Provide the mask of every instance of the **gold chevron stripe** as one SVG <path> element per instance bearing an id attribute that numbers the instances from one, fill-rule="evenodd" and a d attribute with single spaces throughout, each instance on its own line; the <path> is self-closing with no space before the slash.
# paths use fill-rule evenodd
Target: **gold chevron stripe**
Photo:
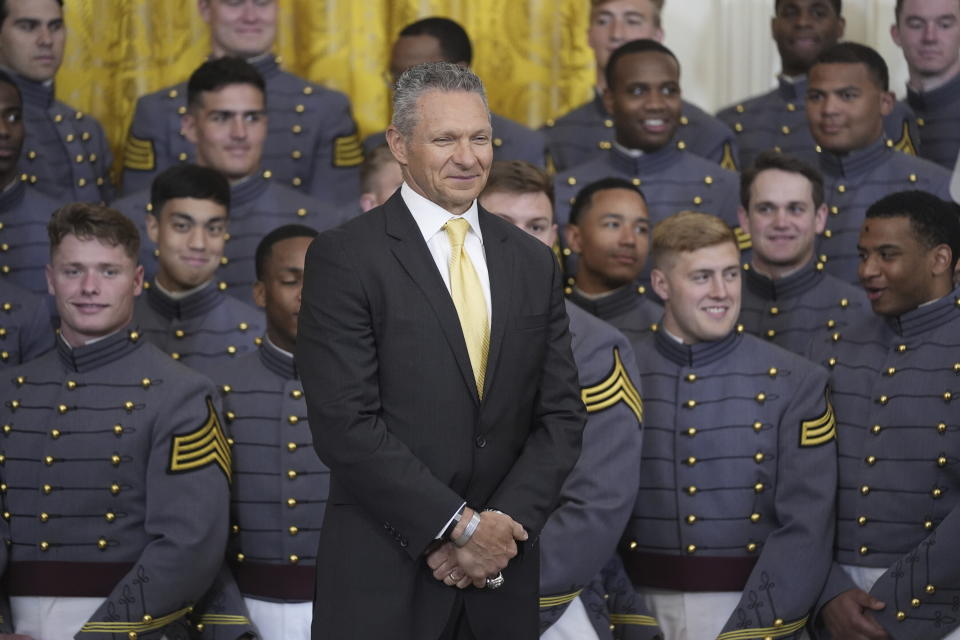
<path id="1" fill-rule="evenodd" d="M 605 379 L 593 386 L 585 387 L 581 390 L 581 398 L 588 412 L 593 413 L 602 411 L 613 406 L 622 401 L 633 411 L 639 422 L 643 420 L 643 405 L 641 396 L 632 382 L 622 362 L 618 348 L 614 347 L 613 352 L 614 365 L 611 371 Z"/>
<path id="2" fill-rule="evenodd" d="M 218 614 L 204 614 L 200 620 L 201 623 L 211 625 L 250 625 L 251 621 L 245 616 Z"/>
<path id="3" fill-rule="evenodd" d="M 156 163 L 154 144 L 152 140 L 143 140 L 131 135 L 126 141 L 124 155 L 124 166 L 129 169 L 145 171 L 151 171 L 155 169 Z"/>
<path id="4" fill-rule="evenodd" d="M 541 597 L 539 600 L 539 608 L 548 608 L 568 603 L 577 598 L 583 590 L 581 589 L 571 593 L 557 596 Z"/>
<path id="5" fill-rule="evenodd" d="M 611 614 L 609 618 L 612 624 L 648 626 L 659 626 L 659 625 L 656 619 L 650 616 L 634 614 Z"/>
<path id="6" fill-rule="evenodd" d="M 90 622 L 83 625 L 80 632 L 144 632 L 156 630 L 166 626 L 189 612 L 190 606 L 165 616 L 147 621 L 141 622 Z"/>
<path id="7" fill-rule="evenodd" d="M 752 248 L 752 239 L 751 234 L 738 226 L 734 228 L 738 247 L 742 251 Z"/>
<path id="8" fill-rule="evenodd" d="M 778 638 L 790 635 L 800 630 L 807 623 L 808 615 L 803 618 L 791 623 L 773 627 L 746 629 L 726 632 L 718 636 L 717 640 L 750 640 L 760 638 Z"/>
<path id="9" fill-rule="evenodd" d="M 232 464 L 230 447 L 222 428 L 214 406 L 209 395 L 206 400 L 208 409 L 208 415 L 205 421 L 196 431 L 174 437 L 171 449 L 171 457 L 169 471 L 173 473 L 180 473 L 195 470 L 206 466 L 212 463 L 219 465 L 230 481 L 232 474 Z"/>
<path id="10" fill-rule="evenodd" d="M 337 167 L 349 167 L 356 166 L 362 163 L 363 159 L 363 149 L 356 133 L 336 138 L 334 142 L 334 147 L 333 164 Z"/>
<path id="11" fill-rule="evenodd" d="M 824 414 L 814 419 L 803 421 L 801 424 L 800 447 L 813 447 L 822 445 L 836 438 L 837 433 L 835 413 L 829 398 L 829 391 L 825 395 L 825 400 L 826 406 Z"/>

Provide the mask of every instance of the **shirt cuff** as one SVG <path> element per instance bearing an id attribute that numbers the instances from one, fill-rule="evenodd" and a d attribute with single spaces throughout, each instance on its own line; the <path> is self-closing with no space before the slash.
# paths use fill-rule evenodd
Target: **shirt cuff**
<path id="1" fill-rule="evenodd" d="M 466 502 L 463 502 L 459 508 L 455 512 L 442 528 L 438 532 L 434 539 L 441 539 L 445 531 L 447 531 L 451 524 L 456 518 L 457 514 L 458 514 L 466 507 Z"/>

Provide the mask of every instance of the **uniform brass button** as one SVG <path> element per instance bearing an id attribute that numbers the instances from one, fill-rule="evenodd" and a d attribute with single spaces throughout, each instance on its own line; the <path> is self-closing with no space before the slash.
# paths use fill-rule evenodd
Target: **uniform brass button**
<path id="1" fill-rule="evenodd" d="M 686 407 L 690 409 L 695 408 L 696 406 L 696 401 L 694 400 L 688 400 L 686 403 Z"/>
<path id="2" fill-rule="evenodd" d="M 691 525 L 695 523 L 697 521 L 697 517 L 695 515 L 691 514 L 686 517 L 686 522 Z"/>
<path id="3" fill-rule="evenodd" d="M 924 591 L 927 595 L 931 595 L 935 594 L 936 589 L 935 589 L 934 585 L 930 584 L 929 584 L 925 586 Z"/>
<path id="4" fill-rule="evenodd" d="M 871 455 L 867 456 L 865 460 L 867 464 L 871 466 L 875 465 L 877 460 L 875 456 Z"/>
<path id="5" fill-rule="evenodd" d="M 299 150 L 293 150 L 291 153 L 291 158 L 297 160 L 295 159 L 300 159 L 302 156 L 302 152 Z"/>
<path id="6" fill-rule="evenodd" d="M 938 499 L 943 496 L 942 495 L 942 489 L 938 488 L 934 488 L 931 493 L 933 497 L 933 498 Z"/>
<path id="7" fill-rule="evenodd" d="M 64 404 L 60 404 L 58 407 L 58 411 L 60 414 L 64 414 L 68 411 L 68 407 Z"/>
<path id="8" fill-rule="evenodd" d="M 16 377 L 15 381 L 18 387 L 22 386 L 26 381 L 25 376 L 20 375 Z M 0 226 L 1 229 L 3 227 L 1 226 Z"/>
<path id="9" fill-rule="evenodd" d="M 863 526 L 865 526 L 868 522 L 868 518 L 865 516 L 859 516 L 857 520 L 858 525 L 862 527 Z"/>
<path id="10" fill-rule="evenodd" d="M 761 404 L 766 401 L 766 397 L 765 393 L 761 392 L 756 395 L 756 401 Z"/>
<path id="11" fill-rule="evenodd" d="M 866 545 L 862 545 L 858 550 L 860 555 L 864 556 L 868 554 L 869 553 L 869 549 Z"/>
<path id="12" fill-rule="evenodd" d="M 789 126 L 785 125 L 781 127 L 781 132 L 785 135 L 789 135 L 791 130 Z"/>
<path id="13" fill-rule="evenodd" d="M 755 542 L 751 542 L 747 544 L 746 548 L 747 552 L 752 553 L 756 552 L 757 548 L 757 544 Z"/>
<path id="14" fill-rule="evenodd" d="M 742 123 L 738 122 L 734 124 L 734 129 L 737 133 L 741 133 L 744 129 Z"/>
<path id="15" fill-rule="evenodd" d="M 754 485 L 754 492 L 758 494 L 763 492 L 765 488 L 764 484 L 759 482 Z"/>
<path id="16" fill-rule="evenodd" d="M 53 491 L 53 487 L 49 484 L 44 484 L 42 487 L 42 491 L 45 495 L 49 495 Z"/>
<path id="17" fill-rule="evenodd" d="M 924 522 L 924 529 L 929 531 L 933 529 L 934 527 L 934 522 L 930 520 L 928 520 Z"/>
<path id="18" fill-rule="evenodd" d="M 635 186 L 641 186 L 641 182 L 642 182 L 640 178 L 633 178 L 631 181 L 631 183 Z"/>
<path id="19" fill-rule="evenodd" d="M 287 475 L 288 479 L 293 480 L 297 478 L 297 471 L 291 469 L 287 471 Z"/>
<path id="20" fill-rule="evenodd" d="M 845 185 L 841 184 L 842 185 L 838 185 L 837 189 L 839 193 L 844 193 L 846 192 L 846 188 Z"/>
<path id="21" fill-rule="evenodd" d="M 128 401 L 124 402 L 124 408 L 128 413 L 133 411 L 135 407 L 135 404 L 131 401 Z"/>
<path id="22" fill-rule="evenodd" d="M 680 140 L 682 141 L 678 141 L 677 145 L 677 149 L 681 150 L 685 150 L 687 146 L 685 142 L 685 141 Z"/>
<path id="23" fill-rule="evenodd" d="M 832 238 L 832 230 L 828 229 L 824 229 L 823 236 L 828 239 Z"/>
<path id="24" fill-rule="evenodd" d="M 691 496 L 695 495 L 697 491 L 697 487 L 692 485 L 686 488 L 686 492 Z"/>
<path id="25" fill-rule="evenodd" d="M 301 208 L 297 210 L 296 215 L 299 217 L 305 217 L 308 213 L 308 212 L 305 208 Z"/>
<path id="26" fill-rule="evenodd" d="M 54 117 L 54 122 L 60 124 L 63 120 L 63 115 L 58 113 Z"/>
<path id="27" fill-rule="evenodd" d="M 289 415 L 288 420 L 289 424 L 294 425 L 295 425 L 299 422 L 299 418 L 295 415 Z"/>
<path id="28" fill-rule="evenodd" d="M 840 209 L 836 206 L 832 206 L 830 209 L 830 213 L 833 215 L 839 215 Z"/>
<path id="29" fill-rule="evenodd" d="M 232 345 L 227 347 L 227 353 L 231 355 L 235 355 L 237 352 L 237 348 Z"/>
<path id="30" fill-rule="evenodd" d="M 3 430 L 4 434 L 9 434 L 12 430 L 12 426 L 8 424 L 4 424 L 6 425 L 3 425 Z"/>
<path id="31" fill-rule="evenodd" d="M 298 527 L 294 526 L 290 526 L 288 530 L 290 535 L 293 536 L 298 535 L 299 531 Z"/>
<path id="32" fill-rule="evenodd" d="M 754 456 L 754 458 L 755 462 L 759 464 L 763 462 L 765 458 L 764 454 L 761 452 L 757 452 Z"/>
<path id="33" fill-rule="evenodd" d="M 939 467 L 943 467 L 947 465 L 948 461 L 947 457 L 944 455 L 940 455 L 937 460 L 937 464 Z"/>
<path id="34" fill-rule="evenodd" d="M 263 178 L 267 179 L 271 179 L 273 174 L 272 173 L 269 169 L 268 170 L 264 170 L 262 173 Z"/>
<path id="35" fill-rule="evenodd" d="M 47 466 L 51 466 L 54 464 L 55 460 L 53 456 L 45 456 L 43 460 L 44 464 Z"/>
<path id="36" fill-rule="evenodd" d="M 128 336 L 130 341 L 132 342 L 136 342 L 140 339 L 140 335 L 139 333 L 135 331 L 131 331 Z"/>
<path id="37" fill-rule="evenodd" d="M 180 152 L 178 155 L 178 160 L 181 162 L 186 162 L 189 156 L 186 152 Z"/>
<path id="38" fill-rule="evenodd" d="M 287 444 L 287 448 L 290 453 L 294 452 L 297 450 L 298 446 L 295 442 L 290 442 Z"/>
<path id="39" fill-rule="evenodd" d="M 39 544 L 39 549 L 44 552 L 48 551 L 49 547 L 50 547 L 49 543 L 45 541 L 41 541 Z"/>
<path id="40" fill-rule="evenodd" d="M 297 104 L 295 108 L 295 112 L 298 113 L 302 113 L 306 110 L 305 109 L 304 105 L 300 104 Z"/>
<path id="41" fill-rule="evenodd" d="M 100 538 L 97 543 L 98 549 L 101 550 L 106 550 L 108 546 L 108 542 L 105 538 Z"/>
<path id="42" fill-rule="evenodd" d="M 686 463 L 689 466 L 693 466 L 697 463 L 697 459 L 692 456 L 687 458 Z"/>
<path id="43" fill-rule="evenodd" d="M 906 352 L 908 348 L 906 344 L 900 344 L 897 348 L 898 352 L 902 353 Z"/>
<path id="44" fill-rule="evenodd" d="M 895 367 L 889 367 L 886 371 L 887 376 L 891 376 L 895 375 L 896 371 Z"/>
<path id="45" fill-rule="evenodd" d="M 917 608 L 921 606 L 921 602 L 918 598 L 915 598 L 911 599 L 911 605 L 913 608 Z"/>
<path id="46" fill-rule="evenodd" d="M 703 198 L 700 196 L 695 196 L 693 199 L 693 204 L 696 205 L 701 205 L 703 202 Z"/>
<path id="47" fill-rule="evenodd" d="M 695 374 L 691 373 L 686 376 L 686 381 L 691 383 L 696 381 L 697 377 Z"/>
<path id="48" fill-rule="evenodd" d="M 238 553 L 236 556 L 236 561 L 242 563 L 245 559 L 245 555 L 242 553 Z"/>
<path id="49" fill-rule="evenodd" d="M 121 492 L 121 488 L 119 484 L 113 483 L 110 488 L 110 492 L 114 495 L 118 495 Z"/>
<path id="50" fill-rule="evenodd" d="M 229 258 L 225 257 L 227 256 L 222 256 L 220 259 L 220 264 L 223 265 L 227 265 L 229 262 Z"/>
<path id="51" fill-rule="evenodd" d="M 753 430 L 756 432 L 760 432 L 763 428 L 763 423 L 759 421 L 757 421 L 753 423 Z"/>
<path id="52" fill-rule="evenodd" d="M 771 378 L 775 378 L 778 374 L 778 369 L 776 368 L 771 368 L 768 370 L 768 374 Z"/>
<path id="53" fill-rule="evenodd" d="M 693 437 L 697 435 L 697 430 L 695 427 L 691 427 L 687 429 L 687 434 L 689 437 Z"/>
<path id="54" fill-rule="evenodd" d="M 494 146 L 500 148 L 503 144 L 503 140 L 498 137 L 493 139 L 493 144 Z"/>
<path id="55" fill-rule="evenodd" d="M 231 534 L 235 534 L 233 535 L 239 534 L 240 530 L 240 529 L 239 525 L 235 524 L 234 523 L 231 527 Z"/>
<path id="56" fill-rule="evenodd" d="M 575 177 L 571 176 L 567 178 L 567 181 L 568 185 L 573 186 L 577 185 L 577 181 Z"/>
<path id="57" fill-rule="evenodd" d="M 916 183 L 918 179 L 916 175 L 916 174 L 911 173 L 908 178 L 909 182 L 914 183 Z"/>
<path id="58" fill-rule="evenodd" d="M 241 322 L 238 326 L 238 328 L 242 331 L 247 331 L 249 328 L 249 324 L 246 322 Z"/>
<path id="59" fill-rule="evenodd" d="M 869 494 L 871 489 L 868 485 L 864 485 L 860 487 L 860 491 L 861 495 L 866 496 Z"/>
<path id="60" fill-rule="evenodd" d="M 880 404 L 885 406 L 889 401 L 889 397 L 885 395 L 881 395 L 879 398 L 879 402 Z"/>
<path id="61" fill-rule="evenodd" d="M 689 544 L 686 549 L 687 553 L 689 554 L 693 554 L 695 553 L 697 549 L 696 545 L 692 544 Z"/>
<path id="62" fill-rule="evenodd" d="M 303 129 L 304 128 L 300 125 L 298 124 L 291 127 L 291 129 L 292 133 L 297 134 L 298 134 L 302 133 Z"/>
<path id="63" fill-rule="evenodd" d="M 896 614 L 896 619 L 899 623 L 900 622 L 904 621 L 906 618 L 906 614 L 902 611 L 898 611 Z"/>
<path id="64" fill-rule="evenodd" d="M 119 424 L 115 424 L 113 428 L 114 434 L 118 436 L 122 435 L 124 431 L 124 428 Z"/>
<path id="65" fill-rule="evenodd" d="M 181 359 L 181 355 L 177 352 L 172 352 L 170 357 L 176 361 L 178 361 Z"/>
<path id="66" fill-rule="evenodd" d="M 832 334 L 831 338 L 833 342 L 839 342 L 841 338 L 841 334 L 836 332 Z"/>
<path id="67" fill-rule="evenodd" d="M 87 182 L 85 178 L 80 178 L 77 182 L 78 187 L 82 188 L 86 186 Z"/>
<path id="68" fill-rule="evenodd" d="M 713 177 L 708 175 L 704 179 L 704 183 L 707 185 L 712 185 L 714 181 Z"/>
<path id="69" fill-rule="evenodd" d="M 83 132 L 80 138 L 84 141 L 89 141 L 92 137 L 90 133 L 88 132 Z"/>
<path id="70" fill-rule="evenodd" d="M 5 464 L 5 455 L 0 455 L 0 465 L 1 465 Z"/>
<path id="71" fill-rule="evenodd" d="M 917 118 L 916 121 L 918 126 L 920 127 L 924 127 L 926 123 L 924 118 Z"/>
<path id="72" fill-rule="evenodd" d="M 41 513 L 39 516 L 40 522 L 45 523 L 49 521 L 49 514 L 45 513 Z M 9 516 L 4 518 L 9 521 Z M 10 514 L 5 514 L 5 516 L 7 516 Z"/>
<path id="73" fill-rule="evenodd" d="M 119 466 L 121 462 L 121 456 L 115 454 L 111 456 L 111 464 L 114 466 Z"/>
<path id="74" fill-rule="evenodd" d="M 72 380 L 68 380 L 66 384 L 67 389 L 70 390 L 75 390 L 77 387 L 77 382 L 76 382 Z"/>
<path id="75" fill-rule="evenodd" d="M 761 514 L 756 512 L 751 514 L 750 518 L 750 522 L 755 523 L 759 522 L 761 518 Z"/>
<path id="76" fill-rule="evenodd" d="M 604 126 L 607 128 L 612 128 L 614 125 L 613 120 L 608 118 L 604 120 Z"/>
<path id="77" fill-rule="evenodd" d="M 953 365 L 953 369 L 954 373 L 960 375 L 960 363 L 956 363 Z"/>
<path id="78" fill-rule="evenodd" d="M 294 498 L 289 498 L 287 501 L 287 506 L 290 508 L 294 508 L 297 504 L 297 500 Z"/>
<path id="79" fill-rule="evenodd" d="M 291 398 L 296 399 L 300 399 L 303 395 L 302 391 L 298 389 L 294 389 L 290 393 Z"/>
<path id="80" fill-rule="evenodd" d="M 104 516 L 106 522 L 110 523 L 114 522 L 116 518 L 115 514 L 111 512 L 107 512 Z"/>
<path id="81" fill-rule="evenodd" d="M 290 564 L 297 564 L 299 561 L 299 557 L 295 554 L 291 554 L 288 559 Z"/>
<path id="82" fill-rule="evenodd" d="M 937 428 L 938 433 L 942 434 L 946 432 L 947 428 L 947 424 L 940 422 L 942 423 L 938 423 Z"/>
<path id="83" fill-rule="evenodd" d="M 881 431 L 882 427 L 878 424 L 876 424 L 871 427 L 871 433 L 875 435 L 878 435 Z"/>

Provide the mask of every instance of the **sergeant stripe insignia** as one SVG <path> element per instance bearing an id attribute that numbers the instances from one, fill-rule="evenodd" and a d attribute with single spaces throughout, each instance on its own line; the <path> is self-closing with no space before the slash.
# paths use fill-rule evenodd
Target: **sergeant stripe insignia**
<path id="1" fill-rule="evenodd" d="M 894 143 L 893 149 L 910 155 L 917 156 L 917 151 L 910 135 L 909 124 L 907 120 L 904 120 L 902 126 L 902 134 L 900 139 Z"/>
<path id="2" fill-rule="evenodd" d="M 790 623 L 782 623 L 782 621 L 777 621 L 780 623 L 772 627 L 762 628 L 753 628 L 730 631 L 723 633 L 718 636 L 717 640 L 753 640 L 757 638 L 780 638 L 791 636 L 802 629 L 807 624 L 808 616 Z"/>
<path id="3" fill-rule="evenodd" d="M 251 624 L 251 621 L 245 616 L 221 614 L 203 614 L 200 621 L 203 625 L 226 626 L 232 626 L 241 625 L 246 626 Z"/>
<path id="4" fill-rule="evenodd" d="M 156 166 L 156 159 L 154 145 L 154 141 L 140 139 L 130 135 L 126 143 L 124 153 L 124 165 L 127 169 L 142 171 L 153 171 Z"/>
<path id="5" fill-rule="evenodd" d="M 88 622 L 81 627 L 80 633 L 114 633 L 129 632 L 133 638 L 136 634 L 161 629 L 183 616 L 191 610 L 187 607 L 159 618 L 152 618 L 144 616 L 144 622 Z"/>
<path id="6" fill-rule="evenodd" d="M 566 594 L 554 596 L 539 597 L 539 607 L 542 609 L 568 604 L 578 597 L 582 591 L 581 589 L 574 592 Z"/>
<path id="7" fill-rule="evenodd" d="M 738 248 L 742 251 L 752 248 L 752 239 L 750 233 L 738 226 L 734 228 L 734 230 L 736 237 Z"/>
<path id="8" fill-rule="evenodd" d="M 173 440 L 169 470 L 172 473 L 182 473 L 202 468 L 212 463 L 219 465 L 229 481 L 231 477 L 231 453 L 228 441 L 224 433 L 211 398 L 207 396 L 206 400 L 208 411 L 208 416 L 202 425 L 196 430 L 191 433 L 175 436 Z"/>
<path id="9" fill-rule="evenodd" d="M 814 419 L 806 420 L 801 423 L 800 447 L 816 447 L 827 443 L 836 438 L 837 434 L 835 413 L 829 398 L 829 391 L 825 395 L 826 406 L 824 414 Z"/>
<path id="10" fill-rule="evenodd" d="M 658 620 L 650 616 L 635 614 L 611 614 L 609 617 L 610 623 L 614 625 L 625 625 L 648 626 L 659 626 Z"/>
<path id="11" fill-rule="evenodd" d="M 622 401 L 630 408 L 636 416 L 638 421 L 642 422 L 643 416 L 643 405 L 641 396 L 630 379 L 628 374 L 623 365 L 618 348 L 614 347 L 613 352 L 614 365 L 609 375 L 603 380 L 595 385 L 581 389 L 581 398 L 589 414 L 605 410 Z"/>
<path id="12" fill-rule="evenodd" d="M 333 165 L 336 167 L 352 167 L 360 165 L 363 161 L 363 149 L 357 134 L 355 133 L 349 135 L 336 138 L 334 144 Z"/>
<path id="13" fill-rule="evenodd" d="M 720 165 L 724 168 L 733 171 L 737 171 L 736 161 L 733 152 L 731 143 L 727 142 L 723 146 L 723 153 Z"/>

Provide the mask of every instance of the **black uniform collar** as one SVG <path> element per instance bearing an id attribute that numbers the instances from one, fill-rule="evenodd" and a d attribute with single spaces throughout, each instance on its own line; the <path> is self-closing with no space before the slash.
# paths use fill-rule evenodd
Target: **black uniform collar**
<path id="1" fill-rule="evenodd" d="M 820 154 L 820 162 L 823 172 L 831 176 L 840 177 L 852 176 L 869 171 L 884 161 L 888 154 L 897 152 L 888 147 L 885 139 L 882 137 L 864 149 L 852 151 L 842 156 L 823 150 Z"/>
<path id="2" fill-rule="evenodd" d="M 62 337 L 57 336 L 56 347 L 60 359 L 64 366 L 74 372 L 81 373 L 92 371 L 116 361 L 137 350 L 144 341 L 133 325 L 129 325 L 124 329 L 118 331 L 112 335 L 97 341 L 92 344 L 71 348 Z"/>
<path id="3" fill-rule="evenodd" d="M 574 288 L 568 296 L 571 301 L 584 310 L 598 318 L 605 320 L 624 314 L 640 304 L 643 299 L 644 291 L 637 283 L 631 283 L 615 290 L 607 295 L 597 299 L 586 298 Z"/>
<path id="4" fill-rule="evenodd" d="M 24 197 L 26 190 L 26 186 L 24 181 L 18 177 L 15 177 L 13 186 L 12 184 L 9 189 L 4 190 L 0 190 L 0 214 L 13 209 L 21 203 Z"/>
<path id="5" fill-rule="evenodd" d="M 773 300 L 782 299 L 802 294 L 813 288 L 824 279 L 823 265 L 815 260 L 811 260 L 808 264 L 797 271 L 785 277 L 774 280 L 765 275 L 761 274 L 749 265 L 744 265 L 744 284 L 754 294 L 764 299 Z"/>
<path id="6" fill-rule="evenodd" d="M 265 80 L 277 74 L 281 71 L 277 56 L 268 53 L 248 60 L 246 61 L 253 66 L 262 75 Z"/>
<path id="7" fill-rule="evenodd" d="M 715 341 L 700 342 L 692 345 L 681 344 L 661 329 L 656 330 L 654 337 L 656 349 L 664 357 L 682 367 L 699 367 L 708 365 L 727 356 L 738 346 L 742 338 L 742 329 L 739 325 L 723 339 Z"/>
<path id="8" fill-rule="evenodd" d="M 638 157 L 634 157 L 622 151 L 615 146 L 609 151 L 608 160 L 616 169 L 628 175 L 641 177 L 648 174 L 661 172 L 681 159 L 684 152 L 675 147 L 675 143 L 671 140 L 666 146 L 654 152 L 645 152 Z"/>
<path id="9" fill-rule="evenodd" d="M 25 107 L 46 110 L 50 108 L 54 102 L 55 98 L 54 82 L 43 83 L 30 80 L 12 72 L 8 72 L 20 90 Z"/>
<path id="10" fill-rule="evenodd" d="M 295 362 L 293 357 L 281 351 L 266 338 L 264 338 L 259 350 L 259 356 L 264 366 L 281 377 L 289 380 L 298 379 L 298 373 Z"/>
<path id="11" fill-rule="evenodd" d="M 960 289 L 955 289 L 953 292 L 936 301 L 909 311 L 899 316 L 886 318 L 887 325 L 898 335 L 905 338 L 918 336 L 933 330 L 960 316 Z"/>
<path id="12" fill-rule="evenodd" d="M 784 101 L 789 102 L 805 102 L 807 83 L 807 77 L 791 81 L 782 75 L 778 77 L 778 87 L 777 92 Z"/>
<path id="13" fill-rule="evenodd" d="M 269 186 L 272 176 L 271 172 L 266 170 L 251 176 L 231 186 L 231 208 L 238 207 L 253 202 L 263 194 Z"/>
<path id="14" fill-rule="evenodd" d="M 212 281 L 202 288 L 182 298 L 176 299 L 163 292 L 154 280 L 154 286 L 149 287 L 145 293 L 147 302 L 152 309 L 168 320 L 187 320 L 205 315 L 225 300 L 225 295 Z"/>
<path id="15" fill-rule="evenodd" d="M 910 106 L 917 110 L 922 111 L 944 105 L 952 104 L 956 102 L 960 101 L 960 74 L 959 74 L 942 86 L 932 90 L 924 92 L 919 92 L 912 89 L 908 86 L 907 91 L 907 101 Z"/>

